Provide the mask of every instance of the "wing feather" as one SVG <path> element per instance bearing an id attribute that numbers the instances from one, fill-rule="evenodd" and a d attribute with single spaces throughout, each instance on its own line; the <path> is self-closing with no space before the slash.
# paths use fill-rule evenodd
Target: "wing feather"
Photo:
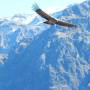
<path id="1" fill-rule="evenodd" d="M 57 20 L 52 17 L 39 8 L 40 7 L 36 4 L 33 5 L 33 10 L 42 17 L 49 21 L 51 21 L 55 23 L 56 23 Z"/>
<path id="2" fill-rule="evenodd" d="M 62 26 L 73 27 L 78 27 L 76 25 L 69 23 L 58 20 L 57 21 L 56 25 L 57 24 Z"/>

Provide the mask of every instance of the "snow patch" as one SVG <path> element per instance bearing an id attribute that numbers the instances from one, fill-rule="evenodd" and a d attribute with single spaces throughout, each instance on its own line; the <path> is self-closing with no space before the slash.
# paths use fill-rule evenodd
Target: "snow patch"
<path id="1" fill-rule="evenodd" d="M 42 53 L 40 57 L 41 59 L 41 69 L 44 69 L 45 64 L 46 60 L 46 54 L 44 53 Z"/>
<path id="2" fill-rule="evenodd" d="M 57 36 L 59 38 L 65 38 L 69 37 L 69 34 L 64 32 L 57 31 L 55 32 L 55 36 Z"/>
<path id="3" fill-rule="evenodd" d="M 8 58 L 8 54 L 0 53 L 0 63 L 3 64 L 4 64 L 4 61 Z"/>
<path id="4" fill-rule="evenodd" d="M 88 83 L 88 87 L 90 88 L 90 83 Z"/>
<path id="5" fill-rule="evenodd" d="M 47 46 L 49 49 L 51 45 L 51 41 L 48 41 Z"/>

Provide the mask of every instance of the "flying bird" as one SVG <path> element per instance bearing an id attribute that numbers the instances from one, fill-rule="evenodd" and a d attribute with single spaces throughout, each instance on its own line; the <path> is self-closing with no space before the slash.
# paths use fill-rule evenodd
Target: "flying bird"
<path id="1" fill-rule="evenodd" d="M 66 27 L 76 27 L 76 25 L 62 21 L 56 19 L 52 17 L 39 8 L 40 7 L 36 4 L 34 4 L 33 7 L 32 7 L 35 12 L 45 19 L 47 20 L 43 23 L 54 25 L 52 24 L 55 24 Z"/>

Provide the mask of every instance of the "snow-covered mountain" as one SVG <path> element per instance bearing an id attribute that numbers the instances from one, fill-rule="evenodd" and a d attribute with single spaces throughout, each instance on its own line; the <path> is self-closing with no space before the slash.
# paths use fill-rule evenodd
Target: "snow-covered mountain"
<path id="1" fill-rule="evenodd" d="M 0 63 L 1 61 L 0 68 L 0 90 L 90 90 L 90 26 L 89 28 L 90 22 L 90 0 L 89 0 L 77 5 L 71 5 L 62 11 L 53 13 L 52 16 L 58 19 L 73 23 L 77 25 L 79 27 L 75 28 L 66 28 L 61 26 L 55 25 L 48 25 L 43 23 L 44 19 L 43 19 L 35 13 L 30 15 L 16 15 L 11 18 L 8 18 L 0 19 Z"/>

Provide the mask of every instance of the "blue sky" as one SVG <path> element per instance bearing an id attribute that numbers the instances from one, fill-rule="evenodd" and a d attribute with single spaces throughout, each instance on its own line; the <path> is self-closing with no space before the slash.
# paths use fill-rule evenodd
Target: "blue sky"
<path id="1" fill-rule="evenodd" d="M 34 3 L 36 2 L 40 7 L 44 9 L 47 8 L 56 7 L 63 8 L 71 4 L 78 3 L 85 1 L 86 0 L 0 0 L 0 17 L 7 17 L 12 16 L 16 14 L 28 14 L 32 13 L 32 9 L 31 11 L 32 8 L 31 8 Z"/>

